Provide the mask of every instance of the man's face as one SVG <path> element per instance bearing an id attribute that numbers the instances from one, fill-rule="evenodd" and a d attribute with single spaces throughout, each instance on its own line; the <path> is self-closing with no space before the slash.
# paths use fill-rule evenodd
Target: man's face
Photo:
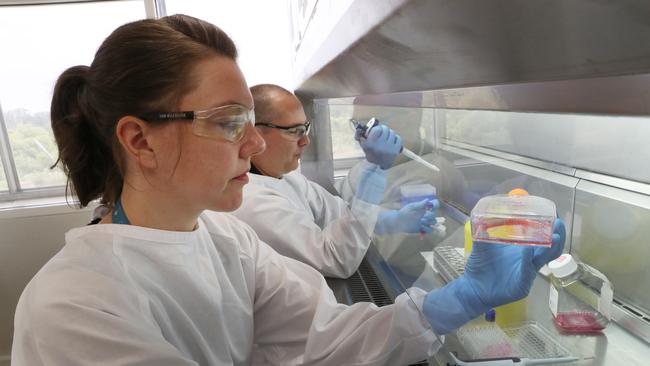
<path id="1" fill-rule="evenodd" d="M 261 154 L 252 157 L 252 162 L 260 171 L 266 175 L 278 178 L 285 174 L 297 169 L 303 149 L 311 142 L 307 134 L 299 139 L 284 130 L 265 126 L 256 126 L 266 143 L 266 150 Z M 279 127 L 285 127 L 294 126 L 305 123 L 307 119 L 300 101 L 295 96 L 276 93 L 273 97 L 273 105 L 276 111 L 276 118 L 272 121 L 257 121 L 257 123 L 269 123 Z"/>

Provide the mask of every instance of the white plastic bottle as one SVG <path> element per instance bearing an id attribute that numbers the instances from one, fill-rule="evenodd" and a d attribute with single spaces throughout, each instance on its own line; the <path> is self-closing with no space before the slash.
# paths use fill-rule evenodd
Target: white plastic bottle
<path id="1" fill-rule="evenodd" d="M 548 264 L 552 274 L 550 277 L 551 281 L 549 300 L 549 306 L 554 318 L 555 323 L 562 333 L 582 334 L 597 333 L 604 329 L 611 319 L 611 313 L 613 298 L 613 292 L 610 282 L 605 275 L 592 267 L 577 261 L 569 254 L 564 254 Z"/>

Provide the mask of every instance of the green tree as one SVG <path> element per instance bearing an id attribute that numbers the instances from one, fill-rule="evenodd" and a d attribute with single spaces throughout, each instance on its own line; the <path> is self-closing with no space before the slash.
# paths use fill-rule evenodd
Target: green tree
<path id="1" fill-rule="evenodd" d="M 50 169 L 51 165 L 56 161 L 57 151 L 52 132 L 49 126 L 49 121 L 43 122 L 48 114 L 42 112 L 31 114 L 23 110 L 13 110 L 5 114 L 13 155 L 22 188 L 35 188 L 64 185 L 65 181 L 63 173 L 58 169 Z"/>
<path id="2" fill-rule="evenodd" d="M 351 105 L 331 105 L 329 106 L 333 153 L 335 159 L 340 158 L 346 158 L 363 156 L 362 151 L 354 137 L 354 131 L 351 126 L 349 121 L 352 116 L 354 107 Z"/>

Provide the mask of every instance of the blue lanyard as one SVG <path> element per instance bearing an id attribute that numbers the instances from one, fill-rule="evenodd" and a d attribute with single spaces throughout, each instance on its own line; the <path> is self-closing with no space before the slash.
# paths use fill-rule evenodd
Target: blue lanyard
<path id="1" fill-rule="evenodd" d="M 121 202 L 121 198 L 118 198 L 113 209 L 112 218 L 112 223 L 117 224 L 130 225 L 130 223 L 123 209 Z"/>

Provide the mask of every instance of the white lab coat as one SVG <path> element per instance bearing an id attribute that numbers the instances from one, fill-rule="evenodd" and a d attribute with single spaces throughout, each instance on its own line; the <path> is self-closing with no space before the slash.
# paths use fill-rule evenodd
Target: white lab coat
<path id="1" fill-rule="evenodd" d="M 250 228 L 228 214 L 207 212 L 200 217 L 197 230 L 190 232 L 172 232 L 125 225 L 102 224 L 73 229 L 66 234 L 66 246 L 41 269 L 24 290 L 16 310 L 12 362 L 13 366 L 138 365 L 174 366 L 191 365 L 250 365 L 256 359 L 256 365 L 401 365 L 424 358 L 438 343 L 411 301 L 404 294 L 397 298 L 395 304 L 379 308 L 366 302 L 349 306 L 338 304 L 320 274 L 307 265 L 279 255 L 260 240 Z"/>
<path id="2" fill-rule="evenodd" d="M 347 278 L 356 271 L 370 244 L 370 235 L 373 233 L 380 207 L 354 198 L 349 204 L 308 179 L 298 171 L 292 171 L 281 179 L 255 174 L 249 174 L 250 182 L 244 189 L 242 205 L 233 213 L 252 227 L 261 239 L 281 254 L 296 259 L 317 269 L 325 276 Z"/>

